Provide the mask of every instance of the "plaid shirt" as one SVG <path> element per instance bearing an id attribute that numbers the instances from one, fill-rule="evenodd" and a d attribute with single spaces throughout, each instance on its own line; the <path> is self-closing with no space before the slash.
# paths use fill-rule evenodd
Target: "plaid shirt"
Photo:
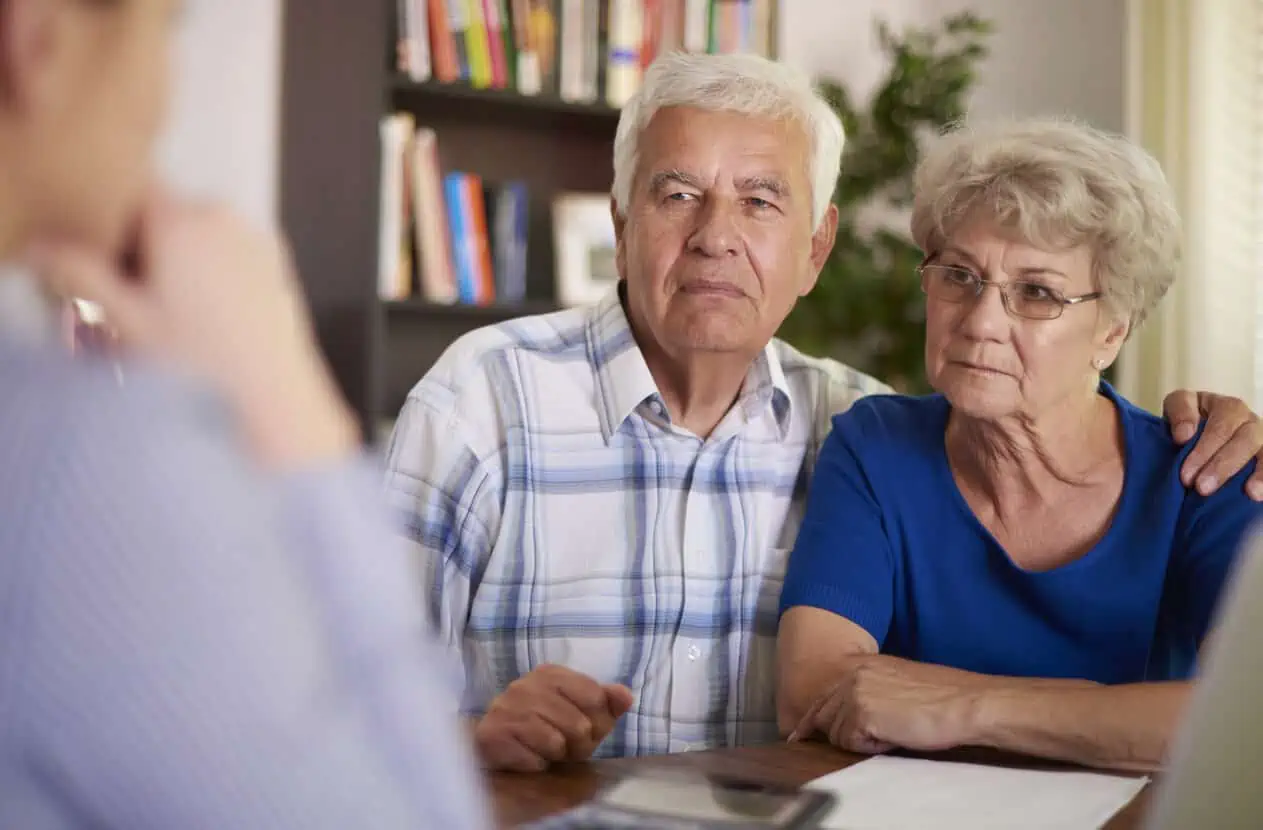
<path id="1" fill-rule="evenodd" d="M 615 291 L 598 305 L 504 323 L 472 332 L 455 343 L 411 392 L 391 436 L 385 485 L 391 504 L 401 512 L 427 579 L 434 622 L 464 670 L 464 711 L 477 716 L 511 681 L 546 663 L 562 664 L 602 682 L 623 682 L 637 695 L 633 708 L 598 750 L 598 757 L 661 753 L 759 742 L 776 738 L 774 633 L 784 569 L 803 511 L 807 477 L 832 415 L 885 386 L 838 363 L 806 357 L 776 339 L 754 361 L 736 403 L 707 440 L 672 425 Z"/>

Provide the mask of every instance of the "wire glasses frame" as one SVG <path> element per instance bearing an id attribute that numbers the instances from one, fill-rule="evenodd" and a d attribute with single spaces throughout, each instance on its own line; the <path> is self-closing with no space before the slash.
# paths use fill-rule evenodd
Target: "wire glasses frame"
<path id="1" fill-rule="evenodd" d="M 1099 299 L 1103 293 L 1095 292 L 1069 297 L 1048 286 L 1026 281 L 1000 282 L 985 280 L 968 270 L 926 261 L 917 268 L 923 292 L 928 296 L 948 302 L 959 303 L 978 299 L 987 285 L 998 287 L 1006 311 L 1012 315 L 1028 319 L 1049 320 L 1059 318 L 1066 307 Z"/>

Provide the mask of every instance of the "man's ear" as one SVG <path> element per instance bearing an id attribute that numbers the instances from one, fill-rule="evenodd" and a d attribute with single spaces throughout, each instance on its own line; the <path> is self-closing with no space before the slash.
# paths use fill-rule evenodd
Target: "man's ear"
<path id="1" fill-rule="evenodd" d="M 58 36 L 58 15 L 65 12 L 57 8 L 62 4 L 38 0 L 0 0 L 0 108 L 26 110 L 48 96 L 55 79 L 51 59 L 55 55 Z"/>
<path id="2" fill-rule="evenodd" d="M 800 288 L 799 296 L 805 296 L 813 289 L 824 266 L 835 244 L 838 221 L 838 211 L 836 205 L 830 203 L 822 220 L 813 232 L 811 239 L 810 266 L 808 277 Z"/>
<path id="3" fill-rule="evenodd" d="M 616 246 L 616 267 L 620 279 L 626 280 L 626 253 L 624 235 L 626 224 L 626 217 L 620 213 L 616 199 L 611 195 L 610 204 L 611 216 L 615 232 Z"/>

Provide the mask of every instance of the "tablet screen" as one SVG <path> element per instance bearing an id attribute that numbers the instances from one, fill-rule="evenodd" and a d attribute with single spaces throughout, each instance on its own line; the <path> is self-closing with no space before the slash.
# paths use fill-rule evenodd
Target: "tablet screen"
<path id="1" fill-rule="evenodd" d="M 798 811 L 798 794 L 732 784 L 703 778 L 684 776 L 678 779 L 652 776 L 633 776 L 618 781 L 605 791 L 600 800 L 603 806 L 700 821 L 737 821 L 766 823 L 770 827 L 778 827 L 790 821 Z"/>

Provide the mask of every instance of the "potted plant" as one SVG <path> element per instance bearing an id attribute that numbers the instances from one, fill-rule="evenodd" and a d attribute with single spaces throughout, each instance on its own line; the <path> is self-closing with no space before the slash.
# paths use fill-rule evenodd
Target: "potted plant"
<path id="1" fill-rule="evenodd" d="M 946 17 L 936 28 L 914 28 L 897 35 L 881 20 L 876 27 L 882 51 L 890 60 L 890 71 L 866 108 L 858 109 L 843 86 L 825 79 L 819 86 L 844 123 L 846 141 L 841 170 L 833 196 L 840 215 L 836 243 L 813 292 L 801 299 L 783 326 L 779 335 L 807 353 L 833 357 L 891 384 L 899 391 L 913 393 L 926 391 L 923 367 L 924 304 L 915 270 L 922 255 L 909 239 L 906 220 L 920 141 L 963 117 L 992 26 L 971 12 Z"/>

